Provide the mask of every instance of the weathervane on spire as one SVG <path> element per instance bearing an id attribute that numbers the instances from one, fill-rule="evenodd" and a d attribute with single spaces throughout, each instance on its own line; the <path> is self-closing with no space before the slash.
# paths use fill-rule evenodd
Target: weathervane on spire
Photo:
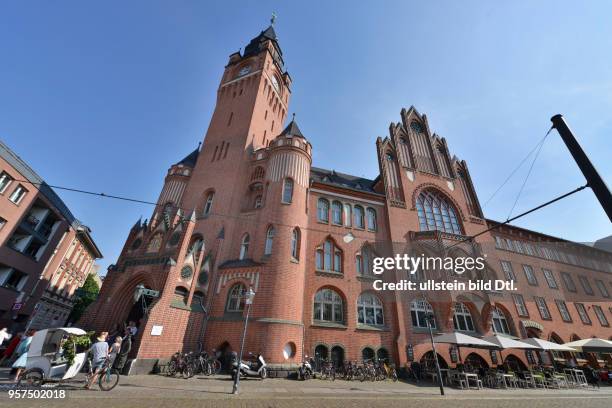
<path id="1" fill-rule="evenodd" d="M 273 26 L 275 23 L 277 16 L 275 12 L 272 12 L 272 14 L 270 20 L 271 25 Z"/>
<path id="2" fill-rule="evenodd" d="M 295 121 L 295 116 L 296 116 L 295 112 L 293 113 L 292 114 L 292 121 Z"/>

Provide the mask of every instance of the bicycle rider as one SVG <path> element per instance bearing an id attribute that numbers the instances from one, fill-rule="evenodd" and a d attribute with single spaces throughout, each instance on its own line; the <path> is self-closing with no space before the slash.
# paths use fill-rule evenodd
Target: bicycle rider
<path id="1" fill-rule="evenodd" d="M 93 373 L 87 384 L 85 386 L 86 390 L 90 388 L 92 384 L 94 384 L 108 357 L 108 353 L 109 349 L 108 344 L 106 341 L 108 334 L 109 333 L 105 331 L 101 331 L 95 342 L 88 351 L 92 354 L 91 367 Z"/>

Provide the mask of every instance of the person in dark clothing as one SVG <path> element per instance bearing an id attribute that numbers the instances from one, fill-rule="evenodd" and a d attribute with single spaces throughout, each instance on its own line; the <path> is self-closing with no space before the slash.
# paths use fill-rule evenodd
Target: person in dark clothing
<path id="1" fill-rule="evenodd" d="M 127 327 L 124 333 L 124 337 L 121 343 L 120 349 L 114 363 L 114 368 L 121 372 L 124 368 L 128 358 L 128 356 L 131 350 L 132 344 L 132 338 L 130 330 Z"/>

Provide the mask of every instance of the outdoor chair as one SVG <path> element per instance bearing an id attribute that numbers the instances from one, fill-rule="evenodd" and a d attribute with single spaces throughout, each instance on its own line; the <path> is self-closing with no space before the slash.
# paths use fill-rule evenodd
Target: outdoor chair
<path id="1" fill-rule="evenodd" d="M 523 378 L 518 381 L 526 387 L 524 388 L 537 388 L 537 386 L 534 378 L 531 372 L 522 372 Z"/>

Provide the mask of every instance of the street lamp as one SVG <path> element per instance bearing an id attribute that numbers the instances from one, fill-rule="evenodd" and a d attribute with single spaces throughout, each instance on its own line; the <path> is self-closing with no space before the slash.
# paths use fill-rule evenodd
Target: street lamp
<path id="1" fill-rule="evenodd" d="M 243 295 L 246 301 L 245 302 L 247 306 L 247 310 L 241 342 L 240 351 L 238 359 L 237 371 L 234 380 L 232 394 L 239 394 L 239 389 L 240 371 L 242 360 L 244 345 L 248 323 L 249 316 L 251 307 L 255 293 L 250 286 L 248 292 Z"/>
<path id="2" fill-rule="evenodd" d="M 435 342 L 434 340 L 432 327 L 435 321 L 434 313 L 428 312 L 425 316 L 425 320 L 426 320 L 429 331 L 433 354 L 439 383 L 440 391 L 441 395 L 444 395 L 444 389 L 442 376 L 439 364 L 437 352 L 435 346 Z"/>

